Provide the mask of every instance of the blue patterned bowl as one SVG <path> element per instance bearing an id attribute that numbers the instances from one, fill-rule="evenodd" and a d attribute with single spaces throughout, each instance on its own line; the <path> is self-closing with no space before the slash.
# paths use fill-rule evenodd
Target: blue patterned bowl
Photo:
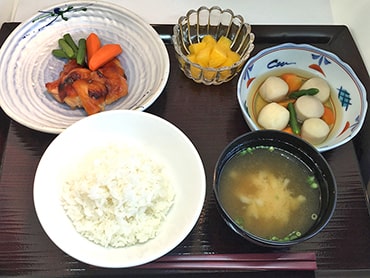
<path id="1" fill-rule="evenodd" d="M 321 143 L 315 146 L 320 153 L 340 146 L 352 139 L 360 130 L 364 122 L 367 109 L 366 91 L 363 85 L 349 65 L 342 61 L 339 57 L 334 54 L 307 44 L 298 44 L 286 43 L 262 50 L 256 55 L 248 60 L 240 76 L 237 87 L 237 95 L 239 104 L 244 118 L 250 129 L 255 130 L 263 129 L 257 122 L 256 96 L 259 87 L 268 76 L 273 75 L 277 76 L 289 72 L 294 72 L 307 77 L 320 77 L 326 80 L 331 88 L 330 100 L 332 104 L 336 116 L 335 122 L 331 127 L 328 137 Z"/>

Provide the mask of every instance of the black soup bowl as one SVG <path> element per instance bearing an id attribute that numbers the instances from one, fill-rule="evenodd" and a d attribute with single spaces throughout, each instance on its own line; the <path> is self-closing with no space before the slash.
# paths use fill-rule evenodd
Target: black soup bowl
<path id="1" fill-rule="evenodd" d="M 325 159 L 312 145 L 297 137 L 284 132 L 273 130 L 258 130 L 241 135 L 226 146 L 216 164 L 213 177 L 213 189 L 217 202 L 218 209 L 222 217 L 228 226 L 239 235 L 256 244 L 269 247 L 288 247 L 305 241 L 315 236 L 328 224 L 335 210 L 337 197 L 337 187 L 335 178 L 330 167 Z"/>

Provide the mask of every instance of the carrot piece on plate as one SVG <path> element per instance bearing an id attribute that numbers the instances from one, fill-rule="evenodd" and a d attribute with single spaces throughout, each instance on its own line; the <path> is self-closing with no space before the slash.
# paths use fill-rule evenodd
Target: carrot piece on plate
<path id="1" fill-rule="evenodd" d="M 101 47 L 101 43 L 100 39 L 97 34 L 93 33 L 90 33 L 88 37 L 86 39 L 86 43 L 87 61 L 89 62 L 91 58 L 97 51 Z"/>
<path id="2" fill-rule="evenodd" d="M 122 52 L 122 47 L 118 44 L 106 44 L 97 50 L 91 58 L 88 64 L 90 70 L 94 71 L 106 64 L 106 63 L 110 61 L 117 56 Z"/>

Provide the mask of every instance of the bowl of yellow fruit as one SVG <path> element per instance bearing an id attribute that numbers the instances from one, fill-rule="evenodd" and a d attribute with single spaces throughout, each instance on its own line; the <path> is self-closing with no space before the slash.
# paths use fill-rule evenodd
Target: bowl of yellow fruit
<path id="1" fill-rule="evenodd" d="M 254 47 L 254 35 L 249 24 L 245 22 L 242 16 L 236 15 L 229 9 L 224 10 L 217 6 L 209 8 L 203 6 L 196 10 L 189 10 L 186 15 L 179 18 L 178 23 L 174 26 L 172 39 L 180 68 L 187 77 L 198 83 L 202 83 L 208 85 L 218 85 L 233 79 L 243 67 Z"/>

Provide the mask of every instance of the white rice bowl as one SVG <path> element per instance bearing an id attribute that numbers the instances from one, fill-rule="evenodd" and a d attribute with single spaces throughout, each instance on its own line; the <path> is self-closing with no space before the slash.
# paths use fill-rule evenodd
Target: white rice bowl
<path id="1" fill-rule="evenodd" d="M 147 263 L 164 255 L 181 243 L 192 230 L 198 219 L 203 206 L 206 189 L 206 180 L 203 164 L 197 150 L 188 138 L 176 127 L 167 121 L 149 113 L 129 110 L 105 111 L 77 122 L 58 135 L 46 150 L 39 163 L 34 180 L 34 205 L 41 225 L 51 240 L 64 252 L 82 262 L 101 267 L 131 267 Z M 121 237 L 115 228 L 103 227 L 108 221 L 96 230 L 100 234 L 89 239 L 87 235 L 76 230 L 74 223 L 90 231 L 95 230 L 79 223 L 78 216 L 72 221 L 66 212 L 63 202 L 68 199 L 72 208 L 76 206 L 72 203 L 77 200 L 76 195 L 63 192 L 66 181 L 76 184 L 80 184 L 82 172 L 86 174 L 91 166 L 87 164 L 81 168 L 76 166 L 85 161 L 87 156 L 94 156 L 94 152 L 105 152 L 107 146 L 112 146 L 111 153 L 106 154 L 106 158 L 110 160 L 115 152 L 119 158 L 124 153 L 130 155 L 140 149 L 139 163 L 146 161 L 148 169 L 143 171 L 147 173 L 158 165 L 157 170 L 162 171 L 164 181 L 162 189 L 157 192 L 150 190 L 142 195 L 149 199 L 156 195 L 165 207 L 156 207 L 155 202 L 148 202 L 142 206 L 163 212 L 159 219 L 153 218 L 155 223 L 136 223 L 133 227 L 141 227 L 140 235 L 136 232 L 134 237 Z M 110 198 L 119 191 L 122 184 L 107 194 L 108 186 L 92 188 L 104 191 L 91 193 L 85 200 L 94 200 L 95 204 L 103 201 L 104 194 Z M 127 209 L 134 203 L 127 202 L 124 210 L 114 213 L 118 218 L 128 213 Z M 100 206 L 101 211 L 93 212 L 98 214 L 105 210 L 118 209 L 120 205 Z M 121 179 L 125 172 L 108 171 L 114 175 L 110 179 Z M 99 171 L 103 180 L 107 179 L 106 171 Z M 150 154 L 153 163 L 146 160 L 146 154 Z M 77 210 L 80 215 L 88 215 L 91 211 L 82 212 Z M 98 175 L 94 175 L 89 182 L 99 179 Z M 98 164 L 107 166 L 104 161 L 94 161 Z M 132 215 L 138 216 L 138 206 Z M 102 236 L 103 230 L 108 232 Z"/>

